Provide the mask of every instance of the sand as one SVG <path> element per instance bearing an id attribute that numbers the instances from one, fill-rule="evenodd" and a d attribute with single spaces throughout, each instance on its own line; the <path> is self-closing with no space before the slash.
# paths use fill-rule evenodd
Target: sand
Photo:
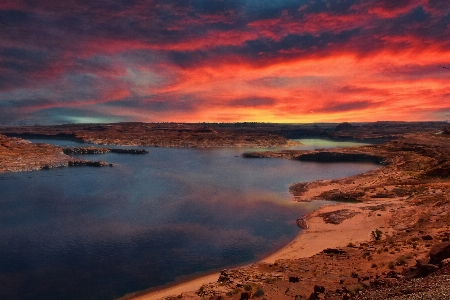
<path id="1" fill-rule="evenodd" d="M 383 232 L 389 232 L 388 223 L 392 213 L 388 211 L 390 207 L 394 207 L 398 206 L 395 199 L 387 201 L 379 202 L 375 201 L 360 203 L 339 203 L 332 205 L 325 205 L 315 211 L 308 213 L 305 217 L 309 228 L 300 232 L 297 237 L 282 249 L 262 260 L 261 262 L 272 263 L 279 259 L 294 259 L 308 257 L 312 256 L 327 248 L 340 247 L 344 247 L 351 242 L 355 244 L 366 242 L 371 239 L 371 232 L 378 228 L 383 228 Z M 176 296 L 182 294 L 184 299 L 189 298 L 189 294 L 195 299 L 195 293 L 204 284 L 217 281 L 220 273 L 216 273 L 202 277 L 170 287 L 148 293 L 143 292 L 141 295 L 125 297 L 124 299 L 137 299 L 141 300 L 160 299 L 170 296 Z M 339 224 L 327 224 L 319 214 L 335 211 L 343 209 L 348 209 L 357 213 L 355 216 L 345 220 Z M 378 210 L 374 211 L 366 208 L 380 205 L 381 203 L 389 208 L 383 211 Z"/>

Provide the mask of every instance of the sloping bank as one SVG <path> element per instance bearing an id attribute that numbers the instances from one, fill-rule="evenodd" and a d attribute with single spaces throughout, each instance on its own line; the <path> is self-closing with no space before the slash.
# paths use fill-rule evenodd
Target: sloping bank
<path id="1" fill-rule="evenodd" d="M 450 236 L 448 225 L 449 214 L 445 212 L 446 207 L 450 207 L 450 183 L 448 179 L 450 172 L 450 137 L 421 133 L 406 136 L 402 139 L 384 144 L 347 149 L 336 149 L 316 151 L 285 151 L 245 154 L 246 157 L 282 158 L 287 159 L 305 159 L 319 162 L 366 161 L 381 163 L 382 167 L 363 174 L 335 180 L 323 180 L 293 184 L 290 189 L 295 201 L 333 200 L 345 202 L 332 206 L 325 206 L 305 216 L 307 229 L 302 231 L 295 240 L 280 251 L 259 262 L 246 267 L 229 270 L 177 286 L 151 293 L 142 292 L 124 297 L 124 299 L 222 299 L 244 299 L 263 295 L 267 299 L 304 299 L 308 297 L 331 297 L 328 299 L 348 299 L 359 290 L 377 286 L 379 290 L 422 268 L 414 267 L 415 259 L 426 258 L 431 247 Z M 355 201 L 360 203 L 350 204 L 345 201 Z M 382 234 L 376 235 L 378 228 Z M 436 270 L 440 267 L 433 265 Z"/>

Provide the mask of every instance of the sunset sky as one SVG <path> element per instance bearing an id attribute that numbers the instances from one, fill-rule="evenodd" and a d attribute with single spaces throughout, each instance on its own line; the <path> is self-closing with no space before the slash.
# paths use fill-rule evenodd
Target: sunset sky
<path id="1" fill-rule="evenodd" d="M 450 120 L 450 2 L 446 0 L 183 0 L 176 1 L 140 0 L 1 0 L 0 8 L 0 124 L 44 124 L 140 121 L 213 122 L 257 121 L 266 122 L 322 122 L 400 120 Z"/>

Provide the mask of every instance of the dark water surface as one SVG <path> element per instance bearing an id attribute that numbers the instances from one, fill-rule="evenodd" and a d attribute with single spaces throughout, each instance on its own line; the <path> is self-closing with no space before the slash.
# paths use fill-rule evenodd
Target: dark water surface
<path id="1" fill-rule="evenodd" d="M 343 177 L 368 171 L 377 166 L 369 163 L 318 163 L 291 161 L 279 159 L 245 159 L 238 156 L 249 149 L 195 149 L 147 148 L 151 153 L 144 155 L 133 155 L 109 153 L 102 155 L 83 155 L 84 159 L 109 161 L 118 165 L 112 168 L 77 167 L 0 175 L 0 299 L 113 299 L 127 293 L 172 282 L 180 276 L 203 272 L 257 260 L 287 244 L 299 232 L 294 220 L 299 216 L 317 207 L 322 203 L 293 203 L 288 192 L 289 185 L 294 182 Z M 333 146 L 333 142 L 325 141 L 319 148 Z M 310 140 L 304 150 L 318 141 Z M 58 144 L 62 141 L 51 141 Z"/>

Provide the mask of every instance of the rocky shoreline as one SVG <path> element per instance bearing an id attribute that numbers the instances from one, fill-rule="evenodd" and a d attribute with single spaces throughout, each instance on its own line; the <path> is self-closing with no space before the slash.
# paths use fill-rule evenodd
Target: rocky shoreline
<path id="1" fill-rule="evenodd" d="M 131 154 L 145 154 L 150 153 L 146 150 L 142 149 L 122 149 L 110 148 L 90 147 L 63 147 L 62 149 L 63 153 L 68 155 L 81 154 L 101 154 L 110 153 Z"/>
<path id="2" fill-rule="evenodd" d="M 92 161 L 77 159 L 65 154 L 61 148 L 46 144 L 34 144 L 28 141 L 18 138 L 12 138 L 0 135 L 0 172 L 22 172 L 33 171 L 65 167 L 86 166 L 101 167 L 114 165 L 103 161 Z"/>
<path id="3" fill-rule="evenodd" d="M 437 131 L 397 134 L 394 140 L 383 144 L 351 148 L 307 151 L 287 150 L 244 154 L 249 158 L 274 158 L 307 160 L 323 163 L 353 161 L 367 161 L 381 164 L 379 168 L 366 173 L 346 178 L 293 184 L 290 189 L 295 201 L 333 200 L 340 203 L 333 206 L 327 206 L 307 215 L 298 224 L 305 228 L 295 240 L 279 252 L 261 262 L 246 267 L 223 271 L 214 281 L 195 281 L 195 286 L 185 284 L 185 290 L 173 289 L 156 293 L 139 293 L 123 297 L 127 299 L 250 299 L 387 299 L 394 296 L 398 299 L 420 299 L 421 295 L 426 295 L 427 299 L 448 299 L 450 292 L 448 281 L 450 270 L 450 137 L 448 129 Z M 32 144 L 24 140 L 0 135 L 0 172 L 26 171 L 73 165 L 109 166 L 109 163 L 78 161 L 63 153 L 61 148 L 43 144 Z M 197 128 L 188 135 L 197 137 L 193 140 L 188 138 L 189 143 L 170 142 L 171 146 L 201 146 L 209 141 L 198 139 Z M 350 126 L 341 126 L 340 132 L 361 131 Z M 118 141 L 107 135 L 107 139 L 95 141 L 112 143 Z M 242 137 L 252 135 L 242 135 L 235 145 L 242 145 Z M 140 144 L 131 138 L 127 141 L 131 144 Z M 205 129 L 204 134 L 211 134 L 210 129 Z M 93 131 L 105 130 L 101 126 Z"/>
<path id="4" fill-rule="evenodd" d="M 303 217 L 297 224 L 305 229 L 298 237 L 278 253 L 250 266 L 222 271 L 214 282 L 197 280 L 194 285 L 184 284 L 185 290 L 175 289 L 162 290 L 156 293 L 140 293 L 128 296 L 123 299 L 338 299 L 448 299 L 450 295 L 450 224 L 450 136 L 442 132 L 423 132 L 412 134 L 407 134 L 397 140 L 383 144 L 353 148 L 307 151 L 280 151 L 245 154 L 244 157 L 298 159 L 305 155 L 309 158 L 322 163 L 333 162 L 339 157 L 346 161 L 369 161 L 381 163 L 379 168 L 366 173 L 346 178 L 293 184 L 290 190 L 296 201 L 332 200 L 339 204 L 326 206 Z"/>

